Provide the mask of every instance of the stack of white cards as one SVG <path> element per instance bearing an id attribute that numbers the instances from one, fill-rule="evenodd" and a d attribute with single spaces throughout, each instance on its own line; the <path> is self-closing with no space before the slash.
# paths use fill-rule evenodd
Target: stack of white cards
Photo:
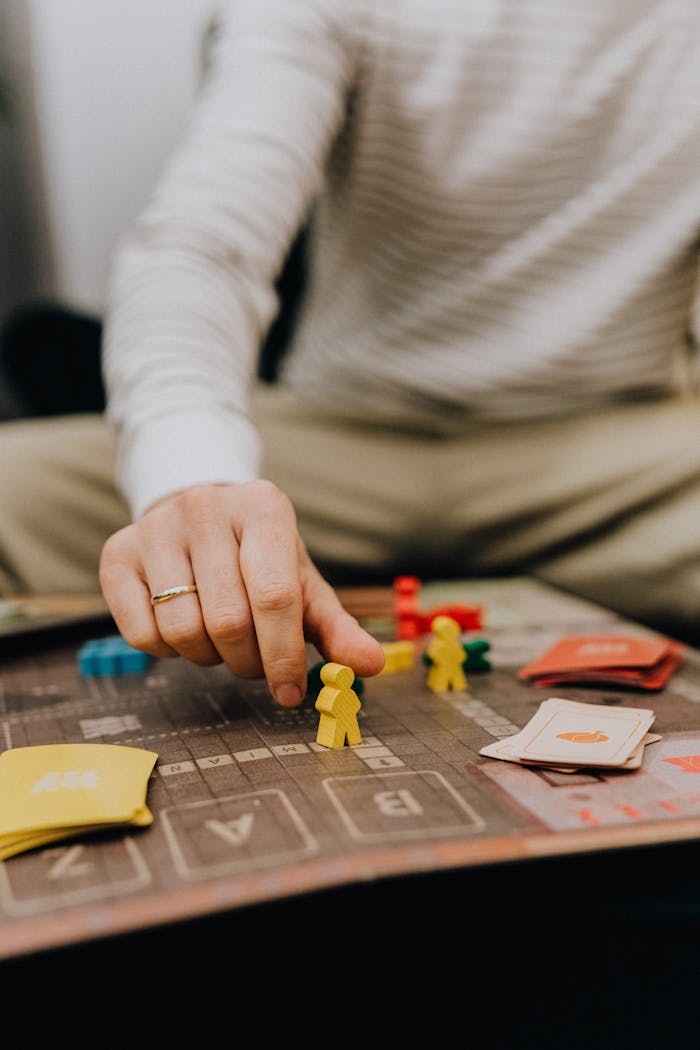
<path id="1" fill-rule="evenodd" d="M 525 727 L 515 734 L 483 747 L 479 754 L 521 764 L 550 768 L 562 772 L 572 772 L 582 768 L 593 768 L 633 770 L 641 767 L 645 745 L 661 739 L 660 735 L 649 732 L 656 713 L 648 709 L 590 704 L 554 697 L 544 701 Z"/>

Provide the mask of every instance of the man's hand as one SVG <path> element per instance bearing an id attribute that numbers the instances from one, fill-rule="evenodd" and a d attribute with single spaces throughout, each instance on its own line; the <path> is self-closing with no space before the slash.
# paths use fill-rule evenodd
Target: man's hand
<path id="1" fill-rule="evenodd" d="M 314 566 L 298 534 L 296 516 L 288 498 L 271 482 L 258 481 L 237 485 L 203 485 L 188 489 L 156 503 L 142 518 L 113 535 L 104 546 L 99 567 L 102 591 L 121 635 L 128 644 L 157 657 L 181 656 L 201 666 L 210 666 L 224 662 L 235 676 L 246 678 L 266 677 L 272 695 L 281 706 L 296 707 L 305 696 L 307 663 L 305 641 L 313 643 L 325 660 L 346 664 L 360 677 L 378 674 L 384 663 L 382 648 L 341 605 L 335 593 Z M 195 583 L 198 589 L 152 605 L 150 597 L 171 588 Z"/>

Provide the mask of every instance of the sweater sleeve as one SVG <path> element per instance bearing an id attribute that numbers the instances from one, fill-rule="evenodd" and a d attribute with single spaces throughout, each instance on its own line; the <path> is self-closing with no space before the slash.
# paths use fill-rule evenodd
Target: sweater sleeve
<path id="1" fill-rule="evenodd" d="M 118 448 L 117 481 L 136 519 L 158 498 L 195 484 L 252 480 L 259 470 L 259 440 L 250 411 L 250 396 L 261 342 L 278 307 L 274 283 L 288 249 L 321 186 L 327 155 L 343 123 L 353 63 L 352 49 L 343 27 L 343 4 L 329 0 L 235 0 L 224 7 L 207 77 L 182 140 L 168 163 L 145 208 L 117 246 L 111 271 L 104 328 L 103 361 L 108 417 L 116 432 Z"/>

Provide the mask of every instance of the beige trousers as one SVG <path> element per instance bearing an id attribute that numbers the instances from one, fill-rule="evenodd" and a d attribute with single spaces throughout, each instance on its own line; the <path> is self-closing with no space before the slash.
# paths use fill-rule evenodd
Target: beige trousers
<path id="1" fill-rule="evenodd" d="M 700 404 L 675 399 L 630 403 L 583 416 L 513 424 L 415 422 L 409 427 L 391 426 L 333 406 L 310 407 L 275 388 L 262 387 L 256 404 L 265 450 L 263 474 L 283 488 L 295 503 L 302 535 L 320 567 L 335 581 L 390 579 L 398 573 L 413 573 L 424 579 L 528 573 L 695 644 L 700 644 Z M 113 488 L 114 443 L 102 417 L 86 415 L 2 423 L 0 432 L 0 594 L 96 591 L 100 548 L 108 535 L 128 522 L 128 510 Z"/>

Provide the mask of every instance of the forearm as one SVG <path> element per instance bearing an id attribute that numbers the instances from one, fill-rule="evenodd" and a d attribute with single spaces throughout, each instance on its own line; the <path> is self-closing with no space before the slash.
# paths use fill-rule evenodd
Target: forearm
<path id="1" fill-rule="evenodd" d="M 104 369 L 109 415 L 118 432 L 119 482 L 136 514 L 169 491 L 209 481 L 247 481 L 257 473 L 257 439 L 249 415 L 249 391 L 261 342 L 278 306 L 273 286 L 286 252 L 320 187 L 326 154 L 341 122 L 351 62 L 323 14 L 325 3 L 238 3 L 235 23 L 226 24 L 214 54 L 212 69 L 185 140 L 171 160 L 149 204 L 123 242 L 115 258 L 105 324 Z"/>

